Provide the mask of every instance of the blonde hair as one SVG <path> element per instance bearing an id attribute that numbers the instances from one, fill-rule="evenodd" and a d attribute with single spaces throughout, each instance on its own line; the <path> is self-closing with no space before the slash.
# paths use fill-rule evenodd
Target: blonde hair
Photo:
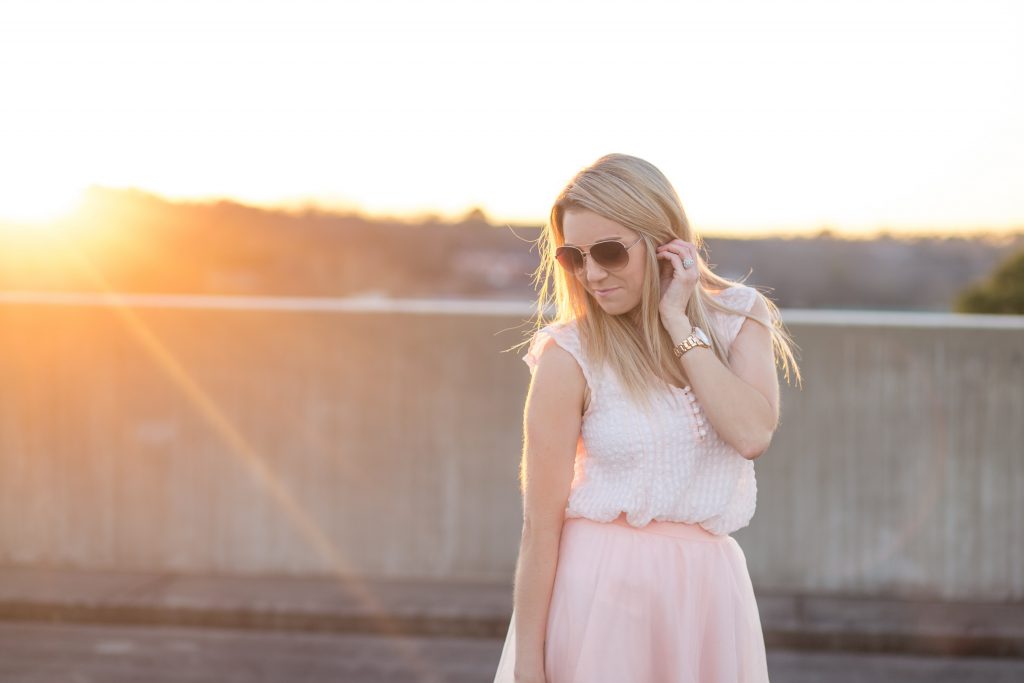
<path id="1" fill-rule="evenodd" d="M 660 295 L 660 265 L 655 255 L 657 246 L 678 238 L 694 244 L 700 252 L 704 243 L 689 224 L 679 196 L 669 181 L 653 164 L 631 155 L 609 153 L 578 172 L 559 194 L 551 208 L 549 220 L 538 239 L 541 261 L 533 277 L 534 285 L 540 284 L 535 325 L 529 337 L 547 324 L 577 320 L 581 341 L 588 359 L 600 366 L 610 363 L 630 397 L 650 407 L 651 389 L 668 378 L 682 385 L 688 383 L 683 367 L 672 351 L 672 340 L 660 321 L 658 306 Z M 610 315 L 601 308 L 575 277 L 565 271 L 555 259 L 555 249 L 565 243 L 562 218 L 569 209 L 586 209 L 639 233 L 646 244 L 647 264 L 639 307 L 628 316 Z M 685 311 L 689 320 L 708 334 L 715 354 L 729 367 L 727 352 L 715 326 L 709 320 L 708 309 L 744 315 L 771 330 L 774 359 L 784 365 L 787 382 L 792 368 L 799 383 L 800 372 L 792 352 L 793 340 L 782 325 L 779 308 L 758 290 L 757 295 L 765 301 L 771 319 L 766 322 L 751 314 L 726 307 L 707 292 L 742 284 L 718 276 L 702 261 L 697 285 Z M 544 313 L 552 305 L 556 312 L 555 319 L 545 321 Z"/>

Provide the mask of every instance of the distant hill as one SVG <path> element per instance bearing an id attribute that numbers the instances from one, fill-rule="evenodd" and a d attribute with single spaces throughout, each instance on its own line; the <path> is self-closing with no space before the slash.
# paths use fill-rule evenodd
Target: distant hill
<path id="1" fill-rule="evenodd" d="M 295 212 L 257 208 L 232 202 L 200 203 L 171 202 L 145 192 L 94 187 L 89 191 L 80 211 L 54 231 L 32 236 L 0 227 L 0 289 L 150 292 L 304 296 L 344 296 L 362 294 L 403 297 L 444 297 L 531 300 L 531 276 L 539 261 L 533 241 L 540 226 L 492 226 L 478 209 L 456 223 L 427 219 L 417 224 L 311 210 Z M 759 287 L 783 307 L 919 310 L 949 310 L 959 291 L 984 277 L 1009 253 L 1024 248 L 1024 230 L 1008 237 L 882 237 L 871 240 L 847 240 L 826 232 L 813 237 L 745 239 L 706 237 L 707 256 L 717 272 Z"/>

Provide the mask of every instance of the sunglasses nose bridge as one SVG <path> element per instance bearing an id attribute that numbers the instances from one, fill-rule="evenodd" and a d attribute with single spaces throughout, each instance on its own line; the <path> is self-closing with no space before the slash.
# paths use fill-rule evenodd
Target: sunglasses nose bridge
<path id="1" fill-rule="evenodd" d="M 581 247 L 575 246 L 571 248 L 579 253 L 579 262 L 576 268 L 577 272 L 584 273 L 588 270 L 588 263 L 592 260 L 590 257 L 589 249 L 585 249 Z"/>
<path id="2" fill-rule="evenodd" d="M 580 269 L 580 273 L 588 278 L 590 277 L 591 265 L 589 264 L 593 263 L 601 274 L 608 272 L 609 269 L 591 257 L 588 249 L 583 258 L 582 265 Z"/>

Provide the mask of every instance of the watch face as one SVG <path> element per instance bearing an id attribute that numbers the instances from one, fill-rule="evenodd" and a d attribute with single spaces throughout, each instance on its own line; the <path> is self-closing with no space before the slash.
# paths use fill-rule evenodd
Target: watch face
<path id="1" fill-rule="evenodd" d="M 710 341 L 704 332 L 700 328 L 695 326 L 694 331 L 695 336 L 705 343 L 710 345 Z"/>

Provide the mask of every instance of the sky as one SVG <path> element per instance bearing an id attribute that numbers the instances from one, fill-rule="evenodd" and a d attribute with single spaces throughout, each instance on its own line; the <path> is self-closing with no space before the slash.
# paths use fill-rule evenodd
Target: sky
<path id="1" fill-rule="evenodd" d="M 692 224 L 710 233 L 757 234 L 833 229 L 837 232 L 1019 230 L 1024 226 L 1024 4 L 1018 1 L 868 0 L 719 2 L 473 1 L 108 1 L 6 0 L 0 14 L 0 218 L 41 220 L 71 209 L 87 185 L 140 188 L 173 199 L 229 199 L 267 206 L 314 206 L 392 216 L 432 213 L 454 217 L 480 206 L 495 223 L 542 224 L 559 189 L 580 169 L 610 151 L 634 154 L 655 163 L 677 188 Z"/>

